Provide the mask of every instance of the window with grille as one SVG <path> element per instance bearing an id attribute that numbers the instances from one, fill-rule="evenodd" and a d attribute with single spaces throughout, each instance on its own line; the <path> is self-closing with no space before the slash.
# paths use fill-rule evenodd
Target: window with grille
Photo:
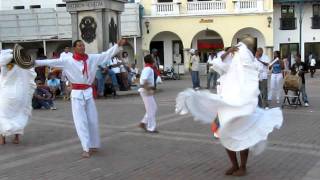
<path id="1" fill-rule="evenodd" d="M 56 4 L 56 7 L 66 7 L 66 4 Z"/>
<path id="2" fill-rule="evenodd" d="M 16 10 L 19 9 L 25 9 L 25 7 L 23 6 L 15 6 L 12 8 Z"/>
<path id="3" fill-rule="evenodd" d="M 39 5 L 31 5 L 30 8 L 31 9 L 41 8 L 41 6 Z"/>
<path id="4" fill-rule="evenodd" d="M 295 8 L 294 6 L 295 5 L 282 5 L 281 8 L 280 28 L 282 30 L 295 30 L 296 28 Z"/>
<path id="5" fill-rule="evenodd" d="M 314 4 L 313 6 L 313 10 L 312 25 L 312 29 L 320 29 L 320 4 Z"/>

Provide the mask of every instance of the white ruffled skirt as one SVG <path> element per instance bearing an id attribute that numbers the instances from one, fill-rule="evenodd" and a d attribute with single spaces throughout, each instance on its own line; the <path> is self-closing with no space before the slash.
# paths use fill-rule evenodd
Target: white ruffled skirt
<path id="1" fill-rule="evenodd" d="M 17 134 L 23 134 L 25 126 L 27 125 L 28 121 L 31 116 L 32 108 L 32 99 L 34 92 L 36 86 L 34 81 L 36 76 L 36 74 L 33 69 L 23 69 L 15 65 L 12 69 L 7 72 L 1 73 L 0 80 L 0 134 L 6 136 Z"/>
<path id="2" fill-rule="evenodd" d="M 280 128 L 283 121 L 283 116 L 280 108 L 275 108 L 267 110 L 258 108 L 252 113 L 248 115 L 247 114 L 237 110 L 243 108 L 239 106 L 226 103 L 219 95 L 210 93 L 209 91 L 195 91 L 192 89 L 188 89 L 178 94 L 176 101 L 176 112 L 182 114 L 191 113 L 196 121 L 200 121 L 204 123 L 212 123 L 214 119 L 218 116 L 220 125 L 218 132 L 222 145 L 226 148 L 233 151 L 241 151 L 249 148 L 255 152 L 255 154 L 259 154 L 264 148 L 264 146 L 269 134 L 273 131 L 274 128 Z M 225 118 L 230 117 L 232 118 Z"/>

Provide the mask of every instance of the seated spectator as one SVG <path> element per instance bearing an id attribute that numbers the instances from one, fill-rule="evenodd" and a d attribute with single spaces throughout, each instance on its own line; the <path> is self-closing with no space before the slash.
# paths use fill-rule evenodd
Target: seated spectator
<path id="1" fill-rule="evenodd" d="M 134 64 L 132 64 L 129 72 L 129 82 L 130 86 L 136 83 L 135 82 L 135 80 L 138 78 L 136 77 L 139 73 L 139 69 L 135 67 L 137 66 Z"/>
<path id="2" fill-rule="evenodd" d="M 57 78 L 56 74 L 52 73 L 49 76 L 49 80 L 47 82 L 48 88 L 49 86 L 51 93 L 52 91 L 53 97 L 54 98 L 57 96 L 55 95 L 60 95 L 61 91 L 61 86 L 60 79 Z"/>
<path id="3" fill-rule="evenodd" d="M 54 106 L 53 99 L 53 95 L 48 91 L 46 86 L 44 84 L 42 80 L 38 79 L 36 82 L 37 87 L 35 90 L 34 95 L 32 101 L 32 105 L 33 109 L 39 109 L 43 108 L 47 109 L 56 110 L 56 107 Z"/>

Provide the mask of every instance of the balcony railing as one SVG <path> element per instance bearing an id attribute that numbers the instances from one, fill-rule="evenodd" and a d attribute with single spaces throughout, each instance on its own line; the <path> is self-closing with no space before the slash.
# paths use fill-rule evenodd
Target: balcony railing
<path id="1" fill-rule="evenodd" d="M 258 12 L 256 11 L 260 12 L 264 10 L 263 9 L 264 0 L 236 0 L 232 2 L 236 3 L 235 4 L 235 10 L 239 12 Z"/>
<path id="2" fill-rule="evenodd" d="M 296 28 L 296 20 L 297 22 L 296 18 L 292 17 L 293 18 L 280 18 L 280 29 L 283 30 L 295 30 Z"/>
<path id="3" fill-rule="evenodd" d="M 227 7 L 229 0 L 209 0 L 203 1 L 185 2 L 188 4 L 184 4 L 179 0 L 173 0 L 173 2 L 168 2 L 160 3 L 156 0 L 153 0 L 152 7 L 151 16 L 165 16 L 188 15 L 210 15 L 214 14 L 235 13 L 255 13 L 264 12 L 264 2 L 269 0 L 233 0 L 230 5 L 234 5 L 232 11 L 232 7 Z M 185 8 L 187 9 L 180 9 Z"/>
<path id="4" fill-rule="evenodd" d="M 224 12 L 226 9 L 226 2 L 224 1 L 201 1 L 197 2 L 188 2 L 187 5 L 187 14 L 196 14 L 194 15 L 201 14 L 215 14 Z"/>
<path id="5" fill-rule="evenodd" d="M 315 16 L 313 17 L 312 18 L 312 29 L 320 29 L 320 16 Z"/>
<path id="6" fill-rule="evenodd" d="M 153 16 L 163 16 L 174 15 L 178 15 L 180 10 L 179 9 L 179 4 L 177 3 L 155 3 L 151 6 L 153 6 L 152 13 Z"/>

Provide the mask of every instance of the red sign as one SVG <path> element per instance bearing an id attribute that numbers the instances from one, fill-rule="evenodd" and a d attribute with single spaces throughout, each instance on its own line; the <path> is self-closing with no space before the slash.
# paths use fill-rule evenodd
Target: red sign
<path id="1" fill-rule="evenodd" d="M 224 47 L 225 46 L 221 43 L 217 43 L 203 42 L 198 42 L 198 47 L 199 51 L 201 49 L 223 49 Z"/>

